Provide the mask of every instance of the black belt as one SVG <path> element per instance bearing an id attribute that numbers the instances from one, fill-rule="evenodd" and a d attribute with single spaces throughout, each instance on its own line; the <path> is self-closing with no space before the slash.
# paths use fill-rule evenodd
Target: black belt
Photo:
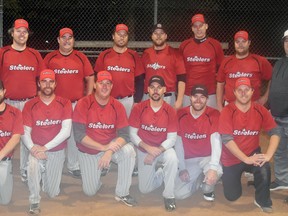
<path id="1" fill-rule="evenodd" d="M 37 96 L 32 96 L 34 97 L 31 97 L 23 99 L 16 99 L 6 98 L 6 99 L 14 101 L 26 101 L 36 97 Z"/>
<path id="2" fill-rule="evenodd" d="M 116 99 L 120 100 L 119 99 L 127 98 L 125 97 L 129 98 L 133 96 L 134 95 L 129 95 L 127 96 L 122 97 L 120 96 L 116 97 Z"/>
<path id="3" fill-rule="evenodd" d="M 3 157 L 1 161 L 10 161 L 11 159 L 11 157 L 4 157 L 4 159 Z"/>
<path id="4" fill-rule="evenodd" d="M 164 97 L 172 96 L 172 93 L 170 92 L 166 93 L 164 93 Z"/>

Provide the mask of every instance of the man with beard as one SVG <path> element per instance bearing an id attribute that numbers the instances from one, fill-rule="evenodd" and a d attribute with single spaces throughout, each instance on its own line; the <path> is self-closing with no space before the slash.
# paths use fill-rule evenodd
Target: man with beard
<path id="1" fill-rule="evenodd" d="M 55 95 L 56 82 L 54 70 L 46 69 L 41 71 L 38 85 L 40 90 L 39 96 L 27 102 L 24 107 L 23 112 L 24 131 L 23 140 L 24 143 L 30 152 L 28 160 L 28 184 L 30 193 L 29 200 L 30 206 L 28 214 L 36 214 L 40 213 L 40 199 L 41 181 L 43 191 L 47 193 L 52 198 L 56 196 L 60 193 L 60 185 L 65 157 L 65 149 L 67 145 L 67 138 L 70 136 L 72 124 L 72 106 L 70 100 Z"/>
<path id="2" fill-rule="evenodd" d="M 190 95 L 192 87 L 196 84 L 200 83 L 205 85 L 208 89 L 209 98 L 208 99 L 207 105 L 216 108 L 216 74 L 219 67 L 221 63 L 224 58 L 223 50 L 219 41 L 207 35 L 208 25 L 205 18 L 203 14 L 195 14 L 191 20 L 191 29 L 193 33 L 193 37 L 186 40 L 181 43 L 179 49 L 183 57 L 186 69 L 186 82 L 184 100 L 183 102 L 184 106 L 190 105 Z"/>
<path id="3" fill-rule="evenodd" d="M 20 137 L 23 132 L 23 125 L 21 111 L 10 105 L 5 103 L 4 101 L 6 90 L 4 87 L 3 83 L 0 79 L 0 129 L 1 133 L 0 140 L 0 205 L 7 205 L 11 200 L 13 188 L 12 162 L 13 153 L 14 149 L 20 141 Z"/>
<path id="4" fill-rule="evenodd" d="M 166 92 L 164 95 L 164 100 L 176 109 L 178 109 L 182 107 L 183 98 L 185 89 L 185 67 L 183 59 L 179 52 L 175 49 L 171 47 L 167 44 L 167 33 L 165 29 L 162 24 L 159 23 L 153 26 L 151 39 L 152 37 L 153 46 L 145 50 L 142 56 L 142 60 L 145 70 L 145 80 L 144 89 L 147 89 L 149 80 L 153 75 L 157 75 L 162 76 L 165 82 L 166 86 Z M 148 92 L 146 93 L 143 99 L 145 100 L 149 98 Z"/>
<path id="5" fill-rule="evenodd" d="M 113 82 L 113 87 L 111 95 L 118 100 L 124 105 L 128 117 L 129 117 L 133 104 L 141 101 L 143 95 L 144 75 L 144 69 L 140 58 L 136 51 L 127 48 L 129 34 L 128 27 L 124 24 L 117 24 L 112 35 L 113 41 L 114 42 L 113 47 L 102 52 L 100 54 L 96 61 L 94 69 L 96 73 L 100 71 L 106 70 L 112 74 Z"/>
<path id="6" fill-rule="evenodd" d="M 276 124 L 268 110 L 260 104 L 252 101 L 254 90 L 249 78 L 240 78 L 235 81 L 234 93 L 236 100 L 224 107 L 220 115 L 219 123 L 219 132 L 221 135 L 223 146 L 221 160 L 223 167 L 223 174 L 222 179 L 225 198 L 230 201 L 236 201 L 242 194 L 241 176 L 244 171 L 252 173 L 254 177 L 255 195 L 254 204 L 264 212 L 268 213 L 272 212 L 272 204 L 269 187 L 270 187 L 271 173 L 269 162 L 272 158 L 277 148 L 280 138 L 280 132 Z M 267 131 L 270 136 L 269 144 L 265 153 L 262 153 L 259 143 L 261 130 Z"/>
<path id="7" fill-rule="evenodd" d="M 27 42 L 30 35 L 30 31 L 28 22 L 23 19 L 17 19 L 12 27 L 8 31 L 13 41 L 11 45 L 6 46 L 0 49 L 0 77 L 4 84 L 6 89 L 6 98 L 5 102 L 21 110 L 23 109 L 25 103 L 30 99 L 36 97 L 37 93 L 37 85 L 36 78 L 38 78 L 40 72 L 44 67 L 42 58 L 39 52 L 27 46 Z M 20 167 L 21 179 L 23 182 L 27 182 L 27 164 L 29 152 L 24 145 L 20 144 Z"/>
<path id="8" fill-rule="evenodd" d="M 178 134 L 175 148 L 179 162 L 179 172 L 175 184 L 175 195 L 177 199 L 185 199 L 191 195 L 200 188 L 202 189 L 204 195 L 204 199 L 208 201 L 215 201 L 214 189 L 215 185 L 222 175 L 222 168 L 220 164 L 221 148 L 221 140 L 219 132 L 218 134 L 219 111 L 211 107 L 207 106 L 208 94 L 208 89 L 203 85 L 196 85 L 192 88 L 191 95 L 191 106 L 180 109 L 177 113 L 178 117 Z"/>
<path id="9" fill-rule="evenodd" d="M 133 107 L 129 120 L 130 128 L 130 139 L 137 148 L 137 153 L 139 176 L 139 190 L 143 193 L 148 193 L 161 186 L 164 181 L 165 186 L 163 193 L 165 209 L 168 211 L 172 211 L 176 209 L 174 190 L 175 180 L 177 174 L 178 160 L 174 148 L 177 135 L 177 117 L 175 109 L 165 102 L 163 98 L 166 91 L 164 79 L 160 76 L 155 75 L 150 78 L 148 85 L 148 91 L 150 99 L 141 102 Z"/>
<path id="10" fill-rule="evenodd" d="M 97 72 L 97 79 L 94 85 L 95 93 L 86 96 L 78 101 L 73 114 L 73 126 L 75 139 L 79 150 L 79 161 L 82 178 L 82 185 L 83 191 L 86 195 L 91 196 L 95 195 L 100 188 L 102 184 L 100 180 L 101 170 L 108 167 L 112 161 L 118 165 L 118 174 L 117 183 L 115 191 L 115 199 L 122 202 L 129 207 L 136 205 L 136 201 L 129 195 L 129 192 L 132 181 L 132 173 L 135 163 L 135 152 L 132 146 L 129 142 L 129 127 L 125 109 L 121 103 L 110 95 L 111 92 L 114 87 L 114 82 L 111 73 L 104 71 Z"/>
<path id="11" fill-rule="evenodd" d="M 81 52 L 73 49 L 75 40 L 73 31 L 69 28 L 62 28 L 59 32 L 59 36 L 57 39 L 59 46 L 59 50 L 56 50 L 46 55 L 44 61 L 46 68 L 52 69 L 55 73 L 57 81 L 57 87 L 55 91 L 55 94 L 61 97 L 68 98 L 71 102 L 74 109 L 77 101 L 85 95 L 89 95 L 93 92 L 94 72 L 90 63 L 87 57 Z M 68 140 L 67 153 L 67 164 L 68 172 L 72 177 L 76 178 L 80 178 L 81 176 L 78 159 L 78 150 L 72 133 Z"/>
<path id="12" fill-rule="evenodd" d="M 233 91 L 237 78 L 246 77 L 250 79 L 254 89 L 252 100 L 257 102 L 263 105 L 267 102 L 268 98 L 269 89 L 270 81 L 272 74 L 272 67 L 266 58 L 249 52 L 249 48 L 251 44 L 251 40 L 250 39 L 247 31 L 238 31 L 234 36 L 234 44 L 236 53 L 224 59 L 220 66 L 217 76 L 217 88 L 216 92 L 217 100 L 217 106 L 219 111 L 222 110 L 224 105 L 232 102 L 235 100 L 234 91 Z M 262 81 L 269 81 L 267 90 L 265 91 L 264 95 L 260 97 L 260 91 L 262 87 Z"/>
<path id="13" fill-rule="evenodd" d="M 128 27 L 124 24 L 118 24 L 115 28 L 112 35 L 113 41 L 114 42 L 113 47 L 102 52 L 100 54 L 96 61 L 94 69 L 96 73 L 104 70 L 109 72 L 112 74 L 113 82 L 113 88 L 111 92 L 111 96 L 115 98 L 125 106 L 126 113 L 129 118 L 133 104 L 141 101 L 143 96 L 144 76 L 144 68 L 142 64 L 141 60 L 137 52 L 127 48 L 128 43 L 129 33 Z M 136 166 L 133 172 L 133 176 L 138 176 L 138 171 Z M 102 176 L 106 175 L 109 169 L 103 169 Z"/>

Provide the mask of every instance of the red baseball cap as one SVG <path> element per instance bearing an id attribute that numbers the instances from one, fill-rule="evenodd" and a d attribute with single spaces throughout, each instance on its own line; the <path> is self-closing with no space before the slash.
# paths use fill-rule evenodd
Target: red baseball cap
<path id="1" fill-rule="evenodd" d="M 249 39 L 249 35 L 247 31 L 241 30 L 242 31 L 238 31 L 234 36 L 234 40 L 237 40 L 239 38 L 243 38 L 244 40 L 248 40 Z"/>
<path id="2" fill-rule="evenodd" d="M 62 37 L 64 34 L 68 33 L 73 36 L 73 32 L 72 29 L 65 27 L 67 28 L 64 28 L 60 29 L 59 33 L 59 37 Z"/>
<path id="3" fill-rule="evenodd" d="M 100 82 L 104 80 L 108 80 L 112 82 L 112 76 L 110 72 L 106 71 L 101 71 L 97 73 L 97 82 Z"/>
<path id="4" fill-rule="evenodd" d="M 45 69 L 41 71 L 40 74 L 40 81 L 45 80 L 43 79 L 49 78 L 53 80 L 55 80 L 55 72 L 53 70 L 49 69 Z"/>
<path id="5" fill-rule="evenodd" d="M 127 25 L 123 24 L 118 24 L 117 26 L 116 24 L 115 31 L 116 32 L 117 32 L 121 30 L 125 30 L 127 33 L 128 31 L 129 30 Z"/>
<path id="6" fill-rule="evenodd" d="M 202 14 L 195 14 L 192 18 L 191 20 L 192 24 L 193 24 L 198 21 L 204 23 L 205 23 L 204 15 Z"/>
<path id="7" fill-rule="evenodd" d="M 19 29 L 17 28 L 24 27 L 29 30 L 29 25 L 27 21 L 23 19 L 19 19 L 15 20 L 14 24 L 14 28 Z"/>
<path id="8" fill-rule="evenodd" d="M 244 78 L 246 77 L 242 78 L 238 78 L 235 83 L 235 89 L 242 85 L 245 85 L 249 87 L 253 87 L 251 85 L 250 79 L 248 78 Z"/>

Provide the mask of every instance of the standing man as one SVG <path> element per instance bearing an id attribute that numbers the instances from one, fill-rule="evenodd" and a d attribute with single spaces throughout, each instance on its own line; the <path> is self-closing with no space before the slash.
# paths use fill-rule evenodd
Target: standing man
<path id="1" fill-rule="evenodd" d="M 168 104 L 163 99 L 166 89 L 164 79 L 159 76 L 155 75 L 150 78 L 148 85 L 148 91 L 150 98 L 134 106 L 129 119 L 130 127 L 130 136 L 132 141 L 137 148 L 137 153 L 139 176 L 139 190 L 143 193 L 148 193 L 161 186 L 164 181 L 165 187 L 163 193 L 165 209 L 168 211 L 172 211 L 176 209 L 174 190 L 175 180 L 177 174 L 178 160 L 174 148 L 177 135 L 177 118 L 176 111 Z M 156 166 L 160 163 L 160 167 Z"/>
<path id="2" fill-rule="evenodd" d="M 251 44 L 251 40 L 249 38 L 248 31 L 238 31 L 234 37 L 234 44 L 236 53 L 224 59 L 219 69 L 217 76 L 217 107 L 220 112 L 225 104 L 233 102 L 235 99 L 234 91 L 235 82 L 238 78 L 245 77 L 250 79 L 253 87 L 254 87 L 254 91 L 252 99 L 254 101 L 256 101 L 262 105 L 266 103 L 268 99 L 269 83 L 266 91 L 262 97 L 260 97 L 261 83 L 263 80 L 270 81 L 272 74 L 272 67 L 266 58 L 249 52 L 249 48 Z"/>
<path id="3" fill-rule="evenodd" d="M 73 116 L 73 122 L 74 134 L 79 150 L 79 160 L 82 177 L 82 185 L 84 193 L 89 196 L 94 196 L 102 184 L 100 180 L 101 170 L 109 167 L 110 162 L 112 161 L 118 164 L 118 176 L 115 194 L 115 199 L 124 203 L 128 206 L 132 206 L 137 205 L 135 201 L 129 194 L 132 178 L 132 173 L 135 163 L 135 152 L 132 145 L 128 144 L 129 140 L 128 123 L 127 117 L 124 106 L 114 98 L 110 96 L 113 87 L 112 76 L 108 71 L 101 71 L 97 73 L 97 81 L 94 83 L 95 93 L 82 98 L 77 104 Z"/>
<path id="4" fill-rule="evenodd" d="M 17 19 L 12 27 L 8 32 L 13 40 L 12 44 L 4 47 L 0 49 L 0 78 L 3 82 L 5 86 L 6 90 L 6 98 L 5 102 L 21 110 L 23 109 L 25 103 L 30 99 L 36 97 L 37 93 L 37 89 L 36 78 L 38 77 L 41 70 L 44 69 L 43 62 L 42 58 L 39 52 L 31 48 L 27 47 L 27 42 L 29 35 L 29 25 L 27 21 L 23 19 Z M 27 182 L 27 166 L 29 151 L 24 145 L 20 144 L 20 166 L 21 178 L 23 182 Z"/>
<path id="5" fill-rule="evenodd" d="M 207 107 L 208 93 L 208 89 L 203 85 L 196 85 L 192 88 L 191 95 L 191 106 L 185 107 L 178 111 L 178 136 L 175 148 L 179 162 L 179 172 L 175 184 L 175 196 L 179 199 L 185 199 L 191 195 L 200 187 L 203 192 L 204 199 L 208 201 L 214 201 L 215 197 L 214 190 L 215 185 L 222 175 L 222 168 L 220 163 L 221 149 L 221 140 L 219 132 L 218 134 L 219 111 L 213 108 Z"/>
<path id="6" fill-rule="evenodd" d="M 113 47 L 102 52 L 100 54 L 96 61 L 94 69 L 96 73 L 100 71 L 105 70 L 111 73 L 113 80 L 113 87 L 111 95 L 118 100 L 124 105 L 128 117 L 129 117 L 133 104 L 141 101 L 143 95 L 144 75 L 144 69 L 140 58 L 136 51 L 127 48 L 128 42 L 128 38 L 129 34 L 128 27 L 124 24 L 117 24 L 112 35 L 113 41 L 114 42 Z"/>
<path id="7" fill-rule="evenodd" d="M 255 197 L 254 204 L 264 212 L 268 213 L 272 212 L 272 203 L 269 189 L 271 177 L 271 171 L 269 162 L 277 148 L 280 138 L 277 126 L 268 110 L 258 103 L 252 102 L 252 99 L 254 91 L 249 78 L 240 78 L 235 81 L 234 93 L 236 100 L 224 107 L 221 113 L 219 121 L 219 132 L 221 136 L 223 144 L 223 149 L 221 159 L 223 166 L 223 174 L 222 179 L 225 197 L 230 201 L 235 201 L 242 195 L 241 176 L 244 171 L 252 173 L 254 177 Z M 271 137 L 269 143 L 266 153 L 262 153 L 259 143 L 260 133 L 262 129 L 268 132 Z"/>
<path id="8" fill-rule="evenodd" d="M 67 145 L 66 139 L 70 136 L 72 124 L 72 108 L 70 100 L 55 95 L 56 84 L 54 71 L 45 68 L 40 74 L 39 83 L 40 95 L 26 103 L 23 110 L 24 131 L 23 142 L 30 151 L 28 163 L 28 184 L 30 193 L 29 200 L 30 205 L 29 212 L 31 214 L 36 214 L 40 213 L 40 199 L 41 181 L 43 191 L 47 193 L 52 199 L 60 193 L 60 185 L 65 157 L 65 149 Z"/>
<path id="9" fill-rule="evenodd" d="M 277 61 L 273 69 L 271 84 L 269 94 L 269 100 L 268 100 L 271 112 L 281 132 L 281 138 L 277 150 L 274 155 L 274 166 L 275 180 L 271 183 L 270 187 L 270 191 L 282 189 L 288 189 L 288 84 L 287 86 L 288 80 L 288 30 L 284 32 L 284 36 L 282 37 L 284 49 L 286 56 Z"/>
<path id="10" fill-rule="evenodd" d="M 142 56 L 142 60 L 145 70 L 145 82 L 144 89 L 148 89 L 148 83 L 150 79 L 153 75 L 157 75 L 162 76 L 165 82 L 167 91 L 164 95 L 164 100 L 176 109 L 182 108 L 183 99 L 184 95 L 186 78 L 184 61 L 182 57 L 178 51 L 167 44 L 167 33 L 165 29 L 162 24 L 159 23 L 153 26 L 152 33 L 152 37 L 153 47 L 149 48 L 145 50 Z M 149 98 L 148 92 L 144 98 L 145 100 Z"/>
<path id="11" fill-rule="evenodd" d="M 191 18 L 192 24 L 192 32 L 194 33 L 194 37 L 189 39 L 182 42 L 179 48 L 183 56 L 186 69 L 186 83 L 184 101 L 184 106 L 190 105 L 190 95 L 192 87 L 196 84 L 203 84 L 207 86 L 209 95 L 207 105 L 215 108 L 217 107 L 216 100 L 216 73 L 221 63 L 224 58 L 224 54 L 220 42 L 212 38 L 207 36 L 208 25 L 206 22 L 203 14 L 196 14 Z"/>
<path id="12" fill-rule="evenodd" d="M 94 72 L 90 63 L 88 59 L 84 54 L 79 51 L 73 49 L 75 40 L 73 31 L 69 28 L 62 28 L 59 32 L 59 37 L 57 38 L 59 46 L 59 50 L 56 50 L 46 55 L 44 61 L 46 68 L 52 69 L 55 72 L 57 81 L 57 87 L 54 94 L 70 100 L 74 110 L 77 101 L 85 95 L 89 95 L 93 92 Z M 68 139 L 67 156 L 67 166 L 69 174 L 76 178 L 81 178 L 81 176 L 78 159 L 78 152 L 72 131 L 70 138 Z"/>
<path id="13" fill-rule="evenodd" d="M 4 87 L 3 83 L 0 79 L 0 129 L 1 133 L 0 140 L 0 205 L 7 205 L 11 200 L 13 188 L 12 162 L 12 158 L 14 149 L 20 141 L 20 136 L 24 133 L 23 128 L 22 116 L 21 111 L 12 106 L 8 105 L 4 101 L 6 90 Z"/>

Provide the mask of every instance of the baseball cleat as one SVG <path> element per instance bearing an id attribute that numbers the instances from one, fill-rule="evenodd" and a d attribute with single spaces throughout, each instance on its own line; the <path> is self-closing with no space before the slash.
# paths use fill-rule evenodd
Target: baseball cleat
<path id="1" fill-rule="evenodd" d="M 116 194 L 115 199 L 115 200 L 119 202 L 120 201 L 124 203 L 126 205 L 130 207 L 132 207 L 136 205 L 137 205 L 137 203 L 130 195 L 124 196 L 117 196 Z"/>
<path id="2" fill-rule="evenodd" d="M 68 173 L 74 178 L 81 179 L 81 172 L 78 168 L 78 170 L 68 170 Z"/>
<path id="3" fill-rule="evenodd" d="M 31 204 L 29 208 L 28 215 L 39 215 L 41 211 L 40 206 L 40 204 L 38 203 L 34 203 L 36 204 Z"/>
<path id="4" fill-rule="evenodd" d="M 214 202 L 213 201 L 215 200 L 215 196 L 214 192 L 210 192 L 212 193 L 204 193 L 203 196 L 206 201 Z"/>
<path id="5" fill-rule="evenodd" d="M 169 211 L 170 212 L 175 210 L 176 208 L 175 198 L 164 198 L 164 203 L 166 211 Z"/>

